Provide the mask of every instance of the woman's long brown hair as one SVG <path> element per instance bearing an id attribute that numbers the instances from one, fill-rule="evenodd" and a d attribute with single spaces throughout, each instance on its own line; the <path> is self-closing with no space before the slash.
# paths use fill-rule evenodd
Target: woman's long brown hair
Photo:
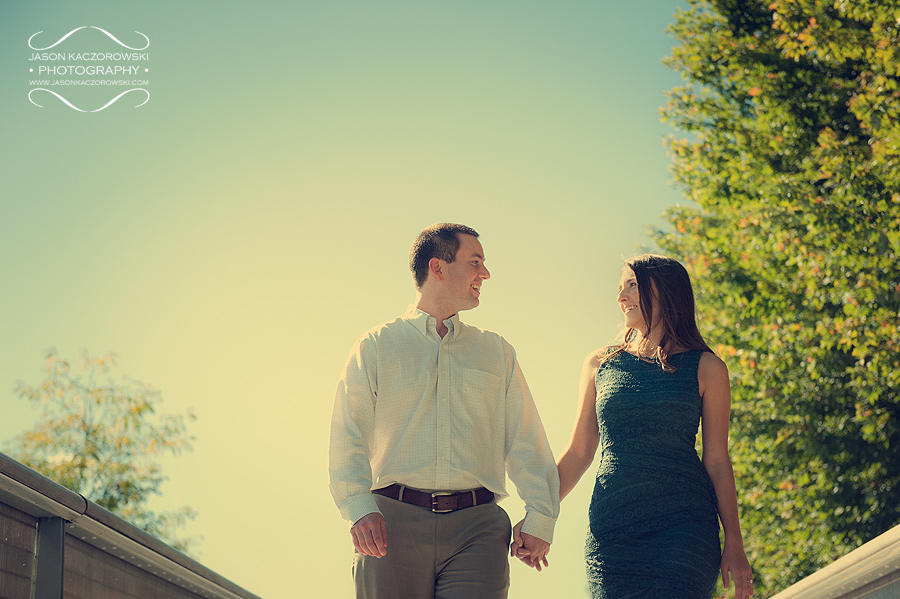
<path id="1" fill-rule="evenodd" d="M 622 270 L 629 269 L 634 273 L 639 293 L 639 306 L 645 322 L 650 327 L 654 326 L 653 298 L 660 312 L 655 326 L 660 327 L 662 334 L 655 356 L 665 371 L 673 372 L 677 369 L 670 365 L 667 360 L 670 351 L 676 348 L 680 351 L 693 350 L 712 351 L 705 342 L 696 325 L 696 313 L 694 296 L 690 278 L 684 266 L 674 259 L 654 254 L 643 254 L 626 261 Z M 610 346 L 601 360 L 604 361 L 623 351 L 640 332 L 632 327 L 625 331 L 623 344 Z M 639 346 L 639 354 L 649 343 L 649 330 Z"/>

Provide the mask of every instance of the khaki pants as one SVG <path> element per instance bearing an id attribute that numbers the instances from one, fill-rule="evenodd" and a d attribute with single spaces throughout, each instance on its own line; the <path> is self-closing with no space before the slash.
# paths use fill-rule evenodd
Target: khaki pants
<path id="1" fill-rule="evenodd" d="M 355 553 L 353 568 L 357 599 L 506 599 L 509 586 L 509 562 L 507 557 L 511 534 L 511 523 L 505 511 L 494 503 L 472 507 L 445 514 L 436 514 L 426 509 L 378 495 L 373 495 L 386 521 L 387 535 L 387 555 L 381 559 Z"/>

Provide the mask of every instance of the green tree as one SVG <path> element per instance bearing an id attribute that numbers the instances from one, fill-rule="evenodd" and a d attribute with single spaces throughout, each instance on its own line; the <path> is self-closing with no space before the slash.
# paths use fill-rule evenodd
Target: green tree
<path id="1" fill-rule="evenodd" d="M 666 252 L 685 261 L 695 280 L 699 311 L 710 339 L 717 343 L 732 372 L 734 400 L 732 439 L 747 549 L 762 597 L 793 583 L 900 522 L 900 316 L 900 3 L 881 0 L 689 0 L 689 9 L 678 13 L 670 31 L 678 43 L 667 63 L 684 77 L 684 85 L 672 90 L 662 116 L 687 135 L 668 140 L 674 176 L 692 205 L 675 207 L 666 214 L 672 227 L 656 233 L 657 242 Z"/>
<path id="2" fill-rule="evenodd" d="M 125 376 L 118 382 L 107 373 L 115 365 L 114 354 L 91 357 L 83 350 L 76 369 L 58 355 L 54 348 L 47 351 L 44 371 L 47 377 L 36 387 L 17 383 L 16 394 L 42 407 L 42 416 L 36 427 L 13 440 L 9 454 L 29 467 L 116 514 L 181 551 L 189 552 L 196 539 L 179 537 L 176 532 L 196 515 L 188 506 L 172 512 L 154 512 L 146 506 L 152 495 L 161 495 L 161 486 L 165 479 L 157 459 L 167 453 L 175 454 L 191 449 L 192 436 L 187 433 L 187 424 L 196 418 L 190 411 L 183 415 L 158 415 L 155 408 L 161 399 L 160 392 L 144 383 Z"/>

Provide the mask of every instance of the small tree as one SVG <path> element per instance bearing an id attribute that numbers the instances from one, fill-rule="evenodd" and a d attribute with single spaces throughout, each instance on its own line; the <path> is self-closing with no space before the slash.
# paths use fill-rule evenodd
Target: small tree
<path id="1" fill-rule="evenodd" d="M 194 436 L 187 434 L 187 423 L 197 418 L 189 411 L 183 415 L 157 415 L 155 405 L 161 401 L 161 393 L 145 383 L 126 377 L 119 382 L 107 375 L 115 363 L 114 353 L 92 357 L 83 349 L 79 366 L 75 369 L 52 348 L 47 352 L 44 370 L 46 377 L 37 387 L 17 383 L 16 394 L 42 407 L 42 416 L 36 427 L 14 439 L 9 453 L 17 460 L 182 551 L 189 551 L 196 539 L 178 537 L 175 533 L 197 514 L 187 506 L 173 512 L 156 513 L 145 505 L 151 496 L 161 494 L 161 486 L 165 479 L 157 459 L 164 454 L 190 450 Z"/>

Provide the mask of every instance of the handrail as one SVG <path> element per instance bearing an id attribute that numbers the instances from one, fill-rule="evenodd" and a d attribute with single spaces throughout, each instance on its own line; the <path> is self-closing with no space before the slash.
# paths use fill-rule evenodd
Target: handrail
<path id="1" fill-rule="evenodd" d="M 0 501 L 34 517 L 58 517 L 67 521 L 66 532 L 116 557 L 208 598 L 221 599 L 255 599 L 259 598 L 107 510 L 1 453 L 0 454 Z"/>
<path id="2" fill-rule="evenodd" d="M 775 595 L 770 599 L 838 599 L 856 590 L 886 578 L 900 570 L 900 525 L 893 528 L 816 572 Z"/>

